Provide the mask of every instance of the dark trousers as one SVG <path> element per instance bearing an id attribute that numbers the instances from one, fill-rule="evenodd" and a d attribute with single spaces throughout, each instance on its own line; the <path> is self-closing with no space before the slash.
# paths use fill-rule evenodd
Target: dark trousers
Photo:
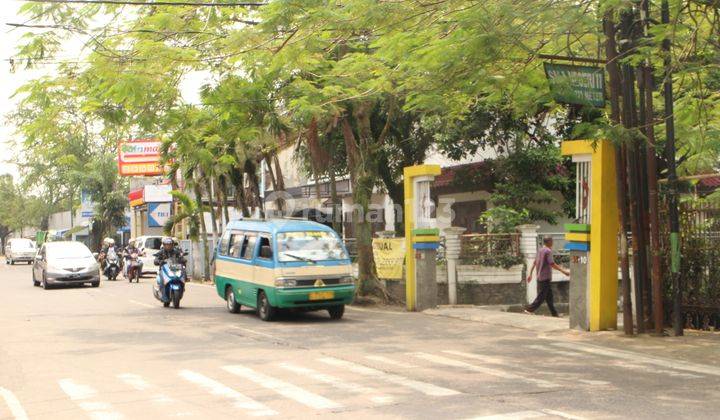
<path id="1" fill-rule="evenodd" d="M 538 280 L 537 283 L 538 292 L 536 298 L 527 308 L 528 311 L 533 312 L 539 308 L 543 302 L 546 302 L 552 316 L 559 316 L 554 306 L 554 300 L 550 280 Z"/>

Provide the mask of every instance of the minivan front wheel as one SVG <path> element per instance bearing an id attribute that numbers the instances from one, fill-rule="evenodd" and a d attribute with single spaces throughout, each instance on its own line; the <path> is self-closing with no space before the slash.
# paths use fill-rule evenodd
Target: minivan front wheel
<path id="1" fill-rule="evenodd" d="M 232 286 L 228 285 L 225 292 L 227 310 L 231 313 L 239 313 L 241 305 L 237 303 L 234 292 Z"/>
<path id="2" fill-rule="evenodd" d="M 338 320 L 342 318 L 344 314 L 345 306 L 346 305 L 336 305 L 338 306 L 333 306 L 328 308 L 328 312 L 332 320 Z"/>
<path id="3" fill-rule="evenodd" d="M 257 309 L 258 315 L 262 321 L 271 321 L 275 318 L 276 308 L 271 305 L 264 291 L 260 291 L 258 295 L 258 302 Z"/>

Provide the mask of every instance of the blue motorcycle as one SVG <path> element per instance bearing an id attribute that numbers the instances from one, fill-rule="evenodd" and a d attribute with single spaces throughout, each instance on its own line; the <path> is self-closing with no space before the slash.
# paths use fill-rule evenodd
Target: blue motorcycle
<path id="1" fill-rule="evenodd" d="M 159 269 L 158 278 L 155 282 L 153 291 L 155 298 L 162 302 L 164 307 L 169 307 L 171 303 L 175 309 L 179 308 L 185 289 L 186 275 L 185 265 L 173 258 L 162 263 Z"/>

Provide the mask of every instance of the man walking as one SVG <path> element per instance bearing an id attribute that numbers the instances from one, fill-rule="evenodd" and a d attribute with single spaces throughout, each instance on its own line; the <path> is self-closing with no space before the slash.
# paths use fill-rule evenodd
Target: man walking
<path id="1" fill-rule="evenodd" d="M 527 277 L 527 282 L 530 283 L 532 279 L 532 274 L 535 268 L 537 268 L 537 279 L 538 291 L 536 299 L 529 305 L 525 308 L 525 312 L 532 313 L 538 309 L 541 304 L 545 301 L 553 317 L 558 317 L 558 314 L 554 306 L 553 295 L 551 287 L 552 269 L 557 270 L 568 276 L 570 273 L 555 263 L 553 259 L 552 249 L 553 243 L 553 238 L 548 236 L 543 238 L 543 242 L 544 246 L 539 250 Z"/>

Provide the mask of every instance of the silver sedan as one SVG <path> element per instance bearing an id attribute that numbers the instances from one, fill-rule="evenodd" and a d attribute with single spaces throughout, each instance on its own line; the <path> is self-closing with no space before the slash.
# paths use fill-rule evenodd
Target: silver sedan
<path id="1" fill-rule="evenodd" d="M 41 286 L 46 289 L 53 285 L 66 284 L 81 284 L 88 283 L 97 288 L 100 283 L 100 268 L 92 253 L 83 243 L 73 241 L 45 242 L 38 252 L 34 262 L 32 275 L 34 286 Z"/>

